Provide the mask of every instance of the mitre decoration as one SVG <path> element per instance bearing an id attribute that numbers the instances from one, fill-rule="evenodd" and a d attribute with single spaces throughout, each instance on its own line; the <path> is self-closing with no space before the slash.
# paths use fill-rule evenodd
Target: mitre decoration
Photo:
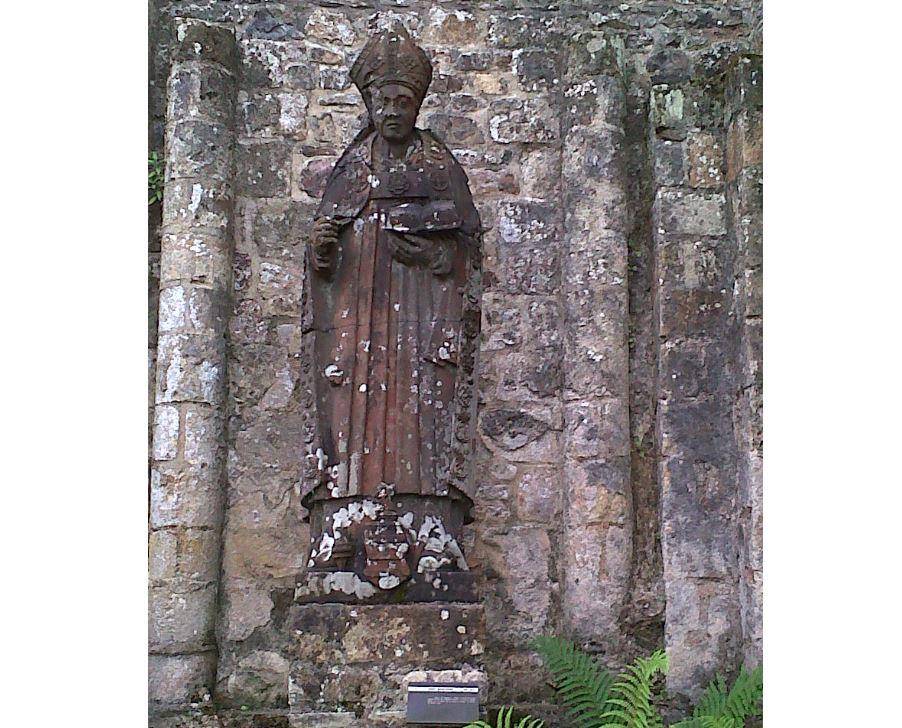
<path id="1" fill-rule="evenodd" d="M 402 84 L 412 89 L 420 100 L 424 97 L 432 78 L 432 66 L 428 56 L 423 49 L 416 45 L 402 26 L 396 29 L 383 31 L 368 42 L 351 68 L 350 78 L 363 94 L 371 86 L 378 87 L 388 83 Z"/>

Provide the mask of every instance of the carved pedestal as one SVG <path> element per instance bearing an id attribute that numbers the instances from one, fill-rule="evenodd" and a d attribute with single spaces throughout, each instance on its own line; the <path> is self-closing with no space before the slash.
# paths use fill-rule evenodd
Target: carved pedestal
<path id="1" fill-rule="evenodd" d="M 482 665 L 485 637 L 483 607 L 475 604 L 444 603 L 436 604 L 358 605 L 334 604 L 295 604 L 289 622 L 292 641 L 289 681 L 289 725 L 293 728 L 377 728 L 400 728 L 404 726 L 407 688 L 408 683 L 431 680 L 443 682 L 478 682 L 485 696 L 486 678 Z"/>

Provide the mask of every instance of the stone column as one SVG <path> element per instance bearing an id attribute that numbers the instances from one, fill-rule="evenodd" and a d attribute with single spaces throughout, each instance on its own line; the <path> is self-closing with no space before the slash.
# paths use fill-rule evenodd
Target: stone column
<path id="1" fill-rule="evenodd" d="M 220 565 L 221 528 L 224 504 L 224 456 L 226 413 L 226 331 L 231 280 L 233 158 L 234 154 L 235 44 L 233 32 L 203 24 L 181 25 L 167 87 L 166 164 L 160 273 L 159 344 L 156 377 L 150 504 L 149 666 L 151 707 L 184 704 L 212 694 L 216 660 L 215 621 Z"/>
<path id="2" fill-rule="evenodd" d="M 652 88 L 649 147 L 652 151 L 656 192 L 653 213 L 655 252 L 655 323 L 659 340 L 656 439 L 660 456 L 658 472 L 661 494 L 662 550 L 666 601 L 665 644 L 672 663 L 667 678 L 668 691 L 676 697 L 692 701 L 715 674 L 736 667 L 739 646 L 738 551 L 735 444 L 731 414 L 733 393 L 731 365 L 733 320 L 730 316 L 734 250 L 727 233 L 721 97 L 688 81 L 678 86 L 659 85 Z"/>
<path id="3" fill-rule="evenodd" d="M 743 56 L 736 57 L 727 77 L 725 107 L 726 135 L 726 194 L 729 213 L 728 220 L 737 258 L 734 272 L 733 303 L 736 318 L 734 408 L 734 419 L 738 452 L 738 510 L 740 538 L 739 566 L 740 570 L 739 593 L 742 625 L 743 659 L 747 667 L 760 664 L 762 657 L 762 558 L 763 554 L 762 431 L 762 298 L 763 286 L 762 231 L 762 155 L 762 73 L 761 56 Z"/>
<path id="4" fill-rule="evenodd" d="M 625 90 L 616 60 L 616 48 L 600 33 L 584 33 L 573 38 L 561 102 L 565 110 L 562 173 L 565 242 L 563 255 L 561 297 L 565 321 L 563 404 L 564 408 L 563 460 L 565 469 L 565 507 L 562 552 L 564 626 L 568 635 L 613 647 L 621 641 L 620 618 L 628 597 L 631 567 L 633 526 L 630 471 L 628 356 L 627 234 L 629 221 L 623 166 Z"/>

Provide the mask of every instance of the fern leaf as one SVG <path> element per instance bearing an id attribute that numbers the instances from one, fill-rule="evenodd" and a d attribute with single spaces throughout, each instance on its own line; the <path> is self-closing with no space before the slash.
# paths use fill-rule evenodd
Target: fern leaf
<path id="1" fill-rule="evenodd" d="M 693 717 L 697 722 L 698 728 L 743 728 L 748 717 L 761 715 L 763 694 L 763 673 L 760 667 L 750 673 L 742 669 L 729 692 L 722 677 L 717 676 L 703 693 L 693 713 Z M 692 725 L 688 725 L 684 728 L 697 728 Z"/>
<path id="2" fill-rule="evenodd" d="M 668 665 L 667 655 L 662 651 L 657 651 L 647 658 L 639 658 L 621 674 L 611 688 L 612 697 L 608 701 L 608 706 L 603 716 L 603 728 L 663 728 L 663 723 L 656 709 L 652 703 L 652 683 L 656 674 L 666 672 Z"/>
<path id="3" fill-rule="evenodd" d="M 717 675 L 711 682 L 702 694 L 693 713 L 693 717 L 699 718 L 708 717 L 719 717 L 724 715 L 727 699 L 727 691 L 726 684 L 722 676 Z"/>
<path id="4" fill-rule="evenodd" d="M 753 716 L 760 716 L 762 712 L 763 690 L 763 669 L 759 667 L 750 673 L 742 669 L 726 699 L 724 714 L 733 720 L 735 724 L 741 728 L 745 723 L 746 718 Z"/>
<path id="5" fill-rule="evenodd" d="M 537 637 L 532 643 L 533 648 L 541 654 L 554 679 L 555 689 L 571 716 L 580 728 L 600 728 L 602 715 L 611 692 L 613 677 L 599 666 L 593 658 L 570 641 L 554 637 Z"/>

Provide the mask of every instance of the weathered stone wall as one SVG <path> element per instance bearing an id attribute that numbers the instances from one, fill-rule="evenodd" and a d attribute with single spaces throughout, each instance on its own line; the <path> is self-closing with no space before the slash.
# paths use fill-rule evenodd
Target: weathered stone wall
<path id="1" fill-rule="evenodd" d="M 151 145 L 159 145 L 168 123 L 167 161 L 178 164 L 172 52 L 192 19 L 211 23 L 234 37 L 234 165 L 231 179 L 200 181 L 228 210 L 229 297 L 208 341 L 225 341 L 221 406 L 187 397 L 174 405 L 157 391 L 155 472 L 188 464 L 185 437 L 165 444 L 173 406 L 186 436 L 196 414 L 210 414 L 222 448 L 222 512 L 220 551 L 206 550 L 216 601 L 194 611 L 206 621 L 182 642 L 162 650 L 187 662 L 204 653 L 208 671 L 190 685 L 176 672 L 152 674 L 151 695 L 174 709 L 205 687 L 214 692 L 225 722 L 286 720 L 300 627 L 292 606 L 294 581 L 306 562 L 307 537 L 297 487 L 308 457 L 304 413 L 310 402 L 301 313 L 305 235 L 327 172 L 363 122 L 363 106 L 346 73 L 374 25 L 399 18 L 432 57 L 437 73 L 419 120 L 444 138 L 466 170 L 486 229 L 477 462 L 477 513 L 465 544 L 484 599 L 486 640 L 481 658 L 490 680 L 490 703 L 517 702 L 542 712 L 551 695 L 527 640 L 539 634 L 565 634 L 586 643 L 612 667 L 664 644 L 674 660 L 669 686 L 676 696 L 692 697 L 713 672 L 761 659 L 760 463 L 760 69 L 737 55 L 760 49 L 760 2 L 376 2 L 242 3 L 156 2 L 151 7 Z M 151 366 L 163 382 L 172 360 L 170 341 L 197 332 L 171 328 L 173 304 L 206 290 L 184 263 L 161 282 L 159 357 L 151 335 Z M 180 593 L 166 576 L 188 547 L 159 540 L 182 527 L 152 523 L 152 624 L 167 620 L 164 603 Z M 190 191 L 179 199 L 174 175 L 167 184 L 166 225 L 196 204 Z M 336 698 L 345 710 L 359 711 L 372 697 L 362 676 Z M 188 485 L 177 495 L 197 511 L 205 508 Z M 163 263 L 170 227 L 163 227 Z M 194 326 L 190 311 L 178 326 Z"/>

